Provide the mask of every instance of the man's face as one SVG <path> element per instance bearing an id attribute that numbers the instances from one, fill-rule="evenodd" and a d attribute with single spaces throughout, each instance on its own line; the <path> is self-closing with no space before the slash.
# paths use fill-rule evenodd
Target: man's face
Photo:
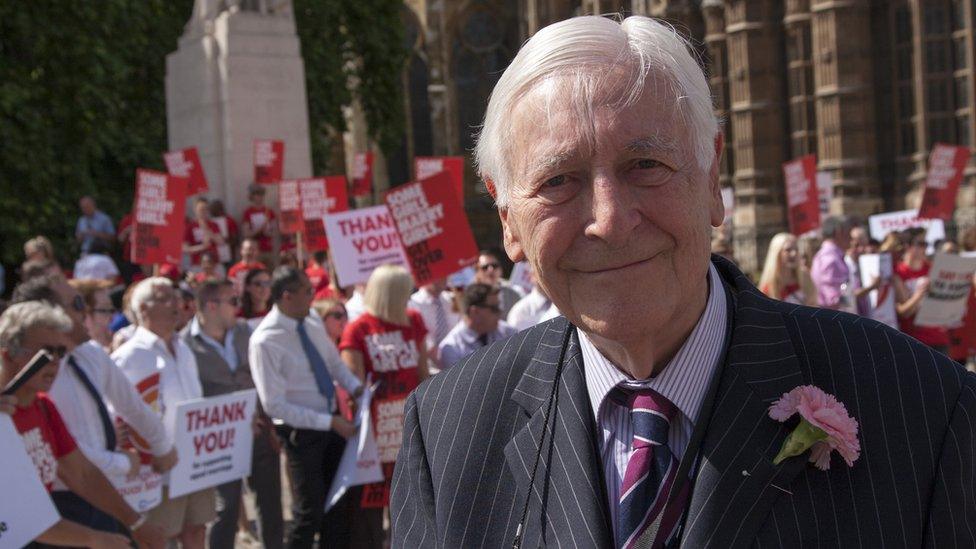
<path id="1" fill-rule="evenodd" d="M 869 241 L 868 235 L 864 229 L 860 227 L 856 227 L 850 230 L 850 244 L 848 248 L 855 257 L 867 252 Z"/>
<path id="2" fill-rule="evenodd" d="M 158 334 L 167 335 L 175 330 L 180 322 L 180 300 L 172 287 L 168 286 L 160 286 L 154 290 L 152 299 L 144 304 L 143 317 L 152 324 L 152 330 Z"/>
<path id="3" fill-rule="evenodd" d="M 246 263 L 252 263 L 256 261 L 259 251 L 257 246 L 253 240 L 244 240 L 241 246 L 241 258 Z"/>
<path id="4" fill-rule="evenodd" d="M 468 316 L 470 320 L 471 329 L 480 335 L 493 332 L 497 329 L 501 314 L 499 296 L 497 293 L 488 297 L 483 305 L 473 305 L 468 308 Z"/>
<path id="5" fill-rule="evenodd" d="M 19 371 L 25 367 L 39 350 L 46 349 L 55 357 L 37 375 L 33 376 L 21 390 L 26 394 L 32 394 L 38 392 L 48 392 L 56 377 L 59 369 L 60 351 L 63 351 L 67 342 L 65 335 L 51 328 L 40 326 L 36 326 L 26 331 L 20 345 L 17 349 L 4 349 L 3 356 L 4 377 L 8 380 L 13 378 Z"/>
<path id="6" fill-rule="evenodd" d="M 265 194 L 262 190 L 262 192 L 257 192 L 249 194 L 249 200 L 251 205 L 255 207 L 260 208 L 264 207 L 265 203 Z"/>
<path id="7" fill-rule="evenodd" d="M 546 90 L 535 89 L 513 109 L 512 179 L 509 191 L 509 207 L 500 210 L 506 249 L 513 262 L 528 258 L 540 287 L 573 323 L 600 336 L 619 341 L 647 336 L 705 301 L 711 227 L 721 225 L 724 213 L 718 181 L 718 159 L 721 149 L 721 136 L 715 138 L 715 152 L 710 171 L 702 171 L 693 155 L 692 134 L 675 105 L 674 95 L 652 79 L 646 84 L 644 95 L 628 108 L 604 106 L 610 101 L 594 101 L 592 120 L 580 120 L 569 101 L 544 101 Z"/>
<path id="8" fill-rule="evenodd" d="M 479 256 L 476 270 L 475 281 L 479 283 L 490 285 L 497 285 L 501 278 L 502 270 L 499 259 L 492 255 L 486 254 Z"/>
<path id="9" fill-rule="evenodd" d="M 89 335 L 85 323 L 85 317 L 87 310 L 87 306 L 81 294 L 74 288 L 62 277 L 59 277 L 54 288 L 59 296 L 61 307 L 72 321 L 73 327 L 72 332 L 67 336 L 75 346 L 89 340 Z"/>
<path id="10" fill-rule="evenodd" d="M 91 198 L 85 197 L 80 200 L 79 205 L 82 212 L 85 216 L 89 216 L 93 215 L 96 210 L 95 202 Z"/>
<path id="11" fill-rule="evenodd" d="M 298 288 L 294 291 L 286 291 L 282 297 L 280 306 L 284 313 L 294 318 L 303 318 L 307 315 L 314 297 L 314 290 L 306 275 L 302 274 L 300 278 L 300 283 Z"/>
<path id="12" fill-rule="evenodd" d="M 225 329 L 230 329 L 236 322 L 236 316 L 239 305 L 239 300 L 232 287 L 228 286 L 220 289 L 216 299 L 207 304 L 207 322 L 215 322 Z"/>

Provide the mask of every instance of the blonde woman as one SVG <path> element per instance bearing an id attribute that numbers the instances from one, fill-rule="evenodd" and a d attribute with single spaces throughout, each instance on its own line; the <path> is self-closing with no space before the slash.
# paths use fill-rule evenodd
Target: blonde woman
<path id="1" fill-rule="evenodd" d="M 359 504 L 360 510 L 354 514 L 357 523 L 352 528 L 354 539 L 349 542 L 352 547 L 381 548 L 384 542 L 382 534 L 383 509 L 389 505 L 390 486 L 395 462 L 400 445 L 405 401 L 411 391 L 428 376 L 426 339 L 427 331 L 419 312 L 406 307 L 413 290 L 413 278 L 404 268 L 385 264 L 374 271 L 367 282 L 363 300 L 365 312 L 345 327 L 339 346 L 342 358 L 350 369 L 363 381 L 367 374 L 379 384 L 372 401 L 371 415 L 385 481 L 363 486 Z"/>
<path id="2" fill-rule="evenodd" d="M 799 251 L 797 238 L 793 235 L 788 233 L 778 233 L 771 240 L 759 284 L 760 291 L 773 298 L 792 303 L 806 305 L 815 305 L 816 295 L 809 273 L 803 264 Z"/>

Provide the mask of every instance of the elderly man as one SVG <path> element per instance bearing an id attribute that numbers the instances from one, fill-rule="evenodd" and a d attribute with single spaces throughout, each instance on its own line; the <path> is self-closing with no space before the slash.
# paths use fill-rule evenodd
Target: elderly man
<path id="1" fill-rule="evenodd" d="M 843 216 L 829 216 L 823 220 L 821 230 L 824 239 L 811 264 L 811 278 L 817 289 L 817 305 L 821 307 L 848 312 L 856 312 L 856 306 L 854 302 L 850 270 L 845 260 L 845 252 L 850 246 L 853 225 L 849 219 Z"/>
<path id="2" fill-rule="evenodd" d="M 406 404 L 403 441 L 393 485 L 391 513 L 393 547 L 640 547 L 959 546 L 976 546 L 972 521 L 976 513 L 976 430 L 976 377 L 906 336 L 858 317 L 772 301 L 763 296 L 730 262 L 709 255 L 709 230 L 724 220 L 718 175 L 722 143 L 705 78 L 685 44 L 672 29 L 647 18 L 578 17 L 546 27 L 528 41 L 495 85 L 477 147 L 479 170 L 497 201 L 509 258 L 530 261 L 542 286 L 563 315 L 477 352 L 416 390 Z M 798 422 L 797 409 L 811 419 Z"/>
<path id="3" fill-rule="evenodd" d="M 142 394 L 150 397 L 150 405 L 162 416 L 167 408 L 184 401 L 202 398 L 203 394 L 195 356 L 176 332 L 180 318 L 177 295 L 169 278 L 153 277 L 139 282 L 132 291 L 130 305 L 138 320 L 138 325 L 132 337 L 112 354 L 112 358 L 130 381 Z M 173 498 L 168 496 L 168 486 L 164 486 L 162 503 L 148 512 L 148 522 L 161 528 L 168 540 L 178 538 L 183 547 L 189 549 L 202 549 L 205 545 L 206 524 L 215 517 L 215 496 L 212 488 Z"/>

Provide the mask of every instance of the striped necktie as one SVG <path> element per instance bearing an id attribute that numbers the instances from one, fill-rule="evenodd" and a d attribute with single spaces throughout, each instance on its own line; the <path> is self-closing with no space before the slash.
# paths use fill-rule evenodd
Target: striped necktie
<path id="1" fill-rule="evenodd" d="M 667 444 L 672 419 L 678 410 L 669 400 L 653 390 L 647 388 L 626 392 L 627 404 L 630 409 L 633 428 L 633 451 L 628 463 L 620 491 L 616 527 L 617 547 L 627 549 L 638 547 L 663 548 L 674 534 L 686 507 L 688 496 L 688 483 L 682 481 L 678 497 L 668 505 L 667 501 L 669 493 L 676 480 L 679 463 Z M 644 533 L 654 522 L 660 522 L 653 540 L 642 539 Z"/>

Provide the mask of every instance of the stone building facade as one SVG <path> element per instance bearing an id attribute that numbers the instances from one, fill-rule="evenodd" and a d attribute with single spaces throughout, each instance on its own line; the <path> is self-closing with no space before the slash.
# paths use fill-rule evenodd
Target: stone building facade
<path id="1" fill-rule="evenodd" d="M 722 119 L 727 144 L 721 170 L 722 184 L 735 188 L 734 241 L 736 258 L 747 272 L 758 271 L 771 236 L 787 227 L 781 163 L 810 152 L 818 156 L 818 169 L 831 172 L 834 190 L 831 212 L 861 216 L 917 206 L 926 174 L 928 153 L 936 142 L 976 146 L 976 3 L 966 0 L 404 0 L 403 15 L 413 53 L 404 73 L 409 128 L 400 151 L 386 159 L 389 176 L 380 185 L 408 180 L 414 155 L 466 155 L 466 206 L 480 244 L 497 245 L 500 241 L 497 217 L 472 168 L 470 154 L 491 88 L 522 42 L 544 25 L 578 14 L 622 13 L 651 15 L 671 22 L 694 44 L 709 77 L 718 116 Z M 976 159 L 973 155 L 959 196 L 955 224 L 963 227 L 976 223 Z"/>

